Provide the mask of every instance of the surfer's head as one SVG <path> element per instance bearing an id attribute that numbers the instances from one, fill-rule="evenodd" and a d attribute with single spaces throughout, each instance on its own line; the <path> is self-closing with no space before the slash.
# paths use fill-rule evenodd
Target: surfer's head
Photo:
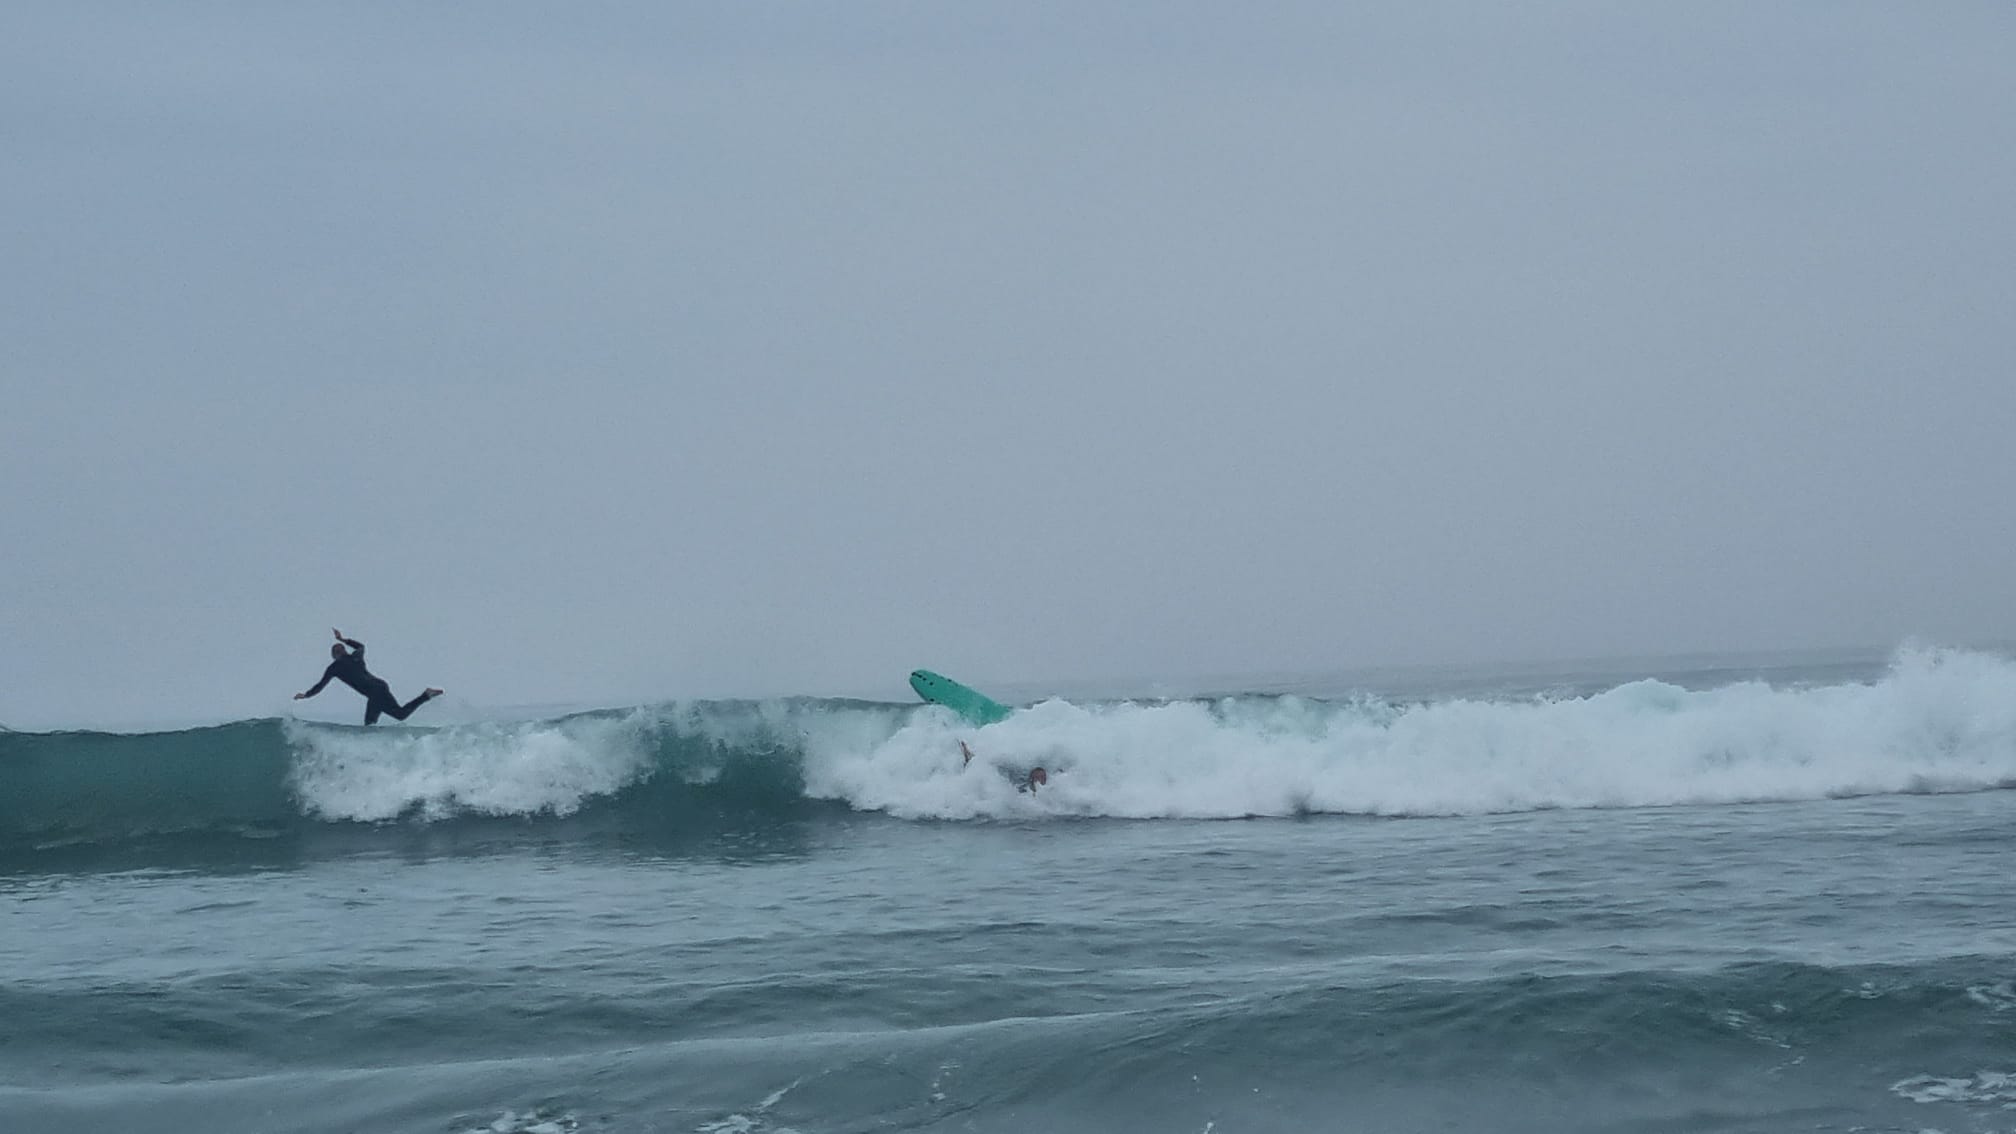
<path id="1" fill-rule="evenodd" d="M 347 656 L 347 652 L 345 648 L 341 643 L 331 645 L 331 650 L 332 658 L 337 659 L 341 659 Z"/>
<path id="2" fill-rule="evenodd" d="M 1028 779 L 1028 788 L 1033 791 L 1038 787 L 1047 783 L 1048 778 L 1046 770 L 1042 766 L 1037 766 L 1030 771 Z"/>

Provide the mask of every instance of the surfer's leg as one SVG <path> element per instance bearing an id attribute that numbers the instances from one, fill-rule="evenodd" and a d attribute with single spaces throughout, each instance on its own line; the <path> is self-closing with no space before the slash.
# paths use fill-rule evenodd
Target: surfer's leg
<path id="1" fill-rule="evenodd" d="M 375 724 L 381 714 L 390 714 L 396 719 L 403 719 L 397 701 L 392 694 L 388 684 L 381 679 L 375 679 L 373 683 L 360 691 L 364 693 L 367 703 L 366 724 Z"/>
<path id="2" fill-rule="evenodd" d="M 410 714 L 433 697 L 439 694 L 440 690 L 429 688 L 401 707 L 395 703 L 389 703 L 384 707 L 384 712 L 400 722 L 406 720 Z"/>

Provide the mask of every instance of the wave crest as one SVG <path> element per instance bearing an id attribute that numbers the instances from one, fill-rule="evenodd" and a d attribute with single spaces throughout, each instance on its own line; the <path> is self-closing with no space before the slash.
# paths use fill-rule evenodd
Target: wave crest
<path id="1" fill-rule="evenodd" d="M 1893 793 L 1985 790 L 2016 784 L 2016 662 L 1995 654 L 1956 650 L 1906 650 L 1874 682 L 1797 686 L 1742 682 L 1697 691 L 1646 679 L 1587 695 L 1390 701 L 1253 695 L 1161 702 L 1042 702 L 977 730 L 939 707 L 809 699 L 669 704 L 545 720 L 414 729 L 260 721 L 154 735 L 0 733 L 0 768 L 13 790 L 0 798 L 0 845 L 106 840 L 189 830 L 271 833 L 310 823 L 443 822 L 459 816 L 566 817 L 607 810 L 645 821 L 703 804 L 712 813 L 799 813 L 814 800 L 906 818 L 1217 818 L 1325 813 L 1426 817 L 1565 808 L 1737 803 Z M 1033 794 L 1015 786 L 1037 764 L 1051 771 L 1049 786 Z M 977 753 L 970 767 L 958 755 L 962 739 Z"/>

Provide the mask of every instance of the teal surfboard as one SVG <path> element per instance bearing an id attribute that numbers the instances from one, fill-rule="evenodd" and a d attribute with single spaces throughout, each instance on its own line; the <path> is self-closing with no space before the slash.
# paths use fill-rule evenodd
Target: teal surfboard
<path id="1" fill-rule="evenodd" d="M 910 684 L 919 697 L 927 702 L 948 707 L 974 726 L 983 726 L 1005 719 L 1012 710 L 971 688 L 931 671 L 919 669 L 910 674 Z"/>

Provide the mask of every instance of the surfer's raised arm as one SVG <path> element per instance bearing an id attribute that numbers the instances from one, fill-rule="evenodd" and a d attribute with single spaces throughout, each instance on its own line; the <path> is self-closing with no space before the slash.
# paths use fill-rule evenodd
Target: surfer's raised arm
<path id="1" fill-rule="evenodd" d="M 333 660 L 317 683 L 307 691 L 295 695 L 295 700 L 315 697 L 353 658 L 361 672 L 363 643 L 342 636 L 340 630 L 331 629 L 339 645 L 331 646 Z M 347 645 L 352 652 L 346 654 L 344 649 Z"/>

